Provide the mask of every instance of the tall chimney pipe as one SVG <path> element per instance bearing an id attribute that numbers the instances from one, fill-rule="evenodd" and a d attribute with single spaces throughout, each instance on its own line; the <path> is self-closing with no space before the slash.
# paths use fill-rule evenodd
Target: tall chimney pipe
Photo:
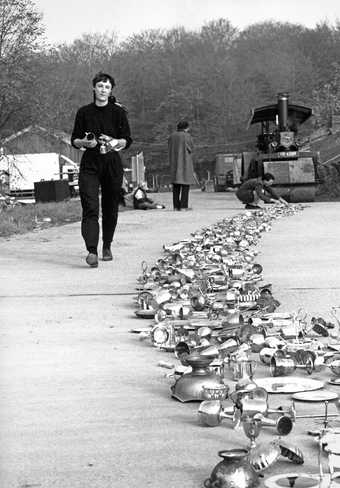
<path id="1" fill-rule="evenodd" d="M 277 104 L 278 110 L 279 132 L 288 130 L 288 101 L 289 97 L 288 93 L 278 93 L 278 100 Z"/>

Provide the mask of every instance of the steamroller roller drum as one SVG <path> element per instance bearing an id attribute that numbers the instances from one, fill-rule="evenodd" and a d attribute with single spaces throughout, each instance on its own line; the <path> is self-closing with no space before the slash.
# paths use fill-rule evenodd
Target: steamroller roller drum
<path id="1" fill-rule="evenodd" d="M 311 202 L 315 201 L 316 188 L 312 186 L 298 186 L 290 188 L 289 192 L 288 197 L 290 203 L 296 203 Z"/>

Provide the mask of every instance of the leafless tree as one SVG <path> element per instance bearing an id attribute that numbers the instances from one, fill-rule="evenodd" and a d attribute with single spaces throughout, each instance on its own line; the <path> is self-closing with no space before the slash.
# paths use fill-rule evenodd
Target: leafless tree
<path id="1" fill-rule="evenodd" d="M 21 113 L 24 109 L 23 100 L 29 100 L 29 96 L 25 97 L 31 88 L 31 64 L 32 57 L 41 47 L 40 41 L 43 33 L 43 27 L 41 23 L 42 16 L 36 9 L 34 3 L 30 0 L 0 0 L 0 131 L 3 131 L 8 123 L 16 116 Z"/>

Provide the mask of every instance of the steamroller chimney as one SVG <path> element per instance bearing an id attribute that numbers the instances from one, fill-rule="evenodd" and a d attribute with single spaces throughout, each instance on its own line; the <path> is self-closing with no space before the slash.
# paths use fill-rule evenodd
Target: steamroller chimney
<path id="1" fill-rule="evenodd" d="M 278 112 L 279 130 L 280 132 L 285 131 L 288 129 L 288 104 L 289 94 L 287 93 L 278 93 L 278 103 L 277 101 Z"/>

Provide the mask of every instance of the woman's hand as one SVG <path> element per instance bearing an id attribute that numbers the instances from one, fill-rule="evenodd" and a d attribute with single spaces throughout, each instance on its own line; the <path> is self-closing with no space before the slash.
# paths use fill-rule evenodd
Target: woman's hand
<path id="1" fill-rule="evenodd" d="M 114 148 L 114 150 L 119 151 L 125 148 L 127 143 L 126 139 L 118 139 L 118 143 L 117 144 Z"/>
<path id="2" fill-rule="evenodd" d="M 101 134 L 98 139 L 99 142 L 102 143 L 106 143 L 112 140 L 113 138 L 110 136 L 103 134 Z"/>
<path id="3" fill-rule="evenodd" d="M 111 137 L 104 134 L 101 134 L 98 139 L 99 143 L 103 143 L 107 144 L 110 149 L 114 149 L 115 151 L 119 151 L 125 148 L 127 143 L 126 139 L 115 139 Z M 114 143 L 110 144 L 110 142 L 111 141 Z"/>
<path id="4" fill-rule="evenodd" d="M 85 138 L 81 141 L 83 141 L 83 147 L 88 148 L 93 148 L 97 146 L 97 140 L 95 139 L 87 140 L 89 139 Z"/>
<path id="5" fill-rule="evenodd" d="M 78 138 L 74 140 L 74 145 L 78 147 L 79 149 L 83 147 L 86 148 L 93 148 L 97 146 L 97 142 L 96 139 L 90 139 L 90 140 L 85 137 L 81 139 L 78 139 Z"/>

